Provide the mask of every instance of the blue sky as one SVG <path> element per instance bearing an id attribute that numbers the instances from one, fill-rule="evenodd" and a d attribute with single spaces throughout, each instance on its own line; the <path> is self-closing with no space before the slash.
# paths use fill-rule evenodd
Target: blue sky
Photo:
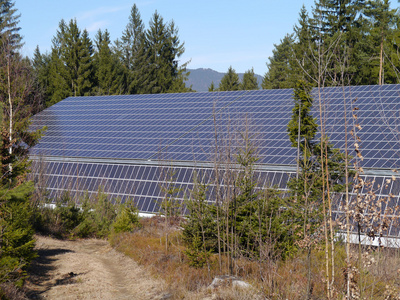
<path id="1" fill-rule="evenodd" d="M 141 0 L 137 1 L 127 0 L 106 1 L 102 0 L 71 0 L 67 1 L 53 0 L 15 0 L 15 6 L 21 14 L 20 25 L 25 44 L 22 53 L 31 57 L 37 44 L 42 52 L 50 50 L 52 37 L 55 35 L 60 19 L 68 20 L 76 18 L 78 25 L 81 29 L 87 28 L 92 39 L 98 29 L 109 29 L 112 41 L 119 37 L 126 26 L 132 5 L 136 3 L 146 27 L 155 9 L 167 21 L 174 20 L 179 29 L 180 40 L 185 42 L 185 53 L 181 58 L 181 62 L 191 61 L 187 68 L 211 68 L 220 72 L 226 72 L 230 65 L 238 72 L 244 72 L 253 67 L 256 74 L 263 75 L 267 70 L 266 63 L 271 55 L 275 44 L 279 43 L 286 33 L 290 33 L 298 19 L 298 15 L 303 3 L 310 12 L 315 0 L 300 1 L 296 0 L 213 0 Z"/>

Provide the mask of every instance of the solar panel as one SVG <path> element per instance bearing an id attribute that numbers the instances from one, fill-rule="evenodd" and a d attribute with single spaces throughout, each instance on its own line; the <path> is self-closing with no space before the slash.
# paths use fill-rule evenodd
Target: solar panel
<path id="1" fill-rule="evenodd" d="M 287 125 L 292 115 L 293 101 L 291 89 L 198 93 L 77 97 L 70 97 L 37 114 L 32 121 L 32 130 L 46 126 L 47 130 L 40 143 L 31 149 L 30 156 L 46 161 L 47 188 L 54 197 L 68 188 L 77 197 L 87 191 L 93 195 L 101 185 L 112 196 L 123 198 L 133 197 L 141 211 L 158 212 L 161 196 L 160 187 L 159 162 L 167 162 L 173 166 L 177 176 L 177 182 L 182 190 L 180 197 L 191 190 L 194 170 L 211 171 L 210 166 L 203 165 L 214 161 L 216 134 L 219 139 L 229 134 L 233 147 L 240 143 L 239 133 L 247 129 L 257 146 L 259 155 L 257 176 L 264 182 L 285 189 L 288 177 L 296 167 L 296 149 L 292 147 L 287 134 Z M 343 151 L 345 146 L 345 132 L 347 128 L 350 154 L 354 156 L 354 145 L 357 135 L 360 139 L 358 143 L 364 157 L 363 161 L 357 160 L 365 168 L 373 170 L 398 168 L 400 155 L 398 149 L 400 138 L 400 85 L 385 85 L 383 86 L 331 87 L 312 91 L 314 101 L 313 114 L 320 121 L 320 106 L 325 129 L 331 143 Z M 385 175 L 375 175 L 378 181 L 385 180 Z M 397 183 L 390 183 L 393 190 L 398 190 Z M 398 197 L 390 205 L 398 202 Z M 345 128 L 345 115 L 348 120 Z"/>
<path id="2" fill-rule="evenodd" d="M 286 129 L 292 113 L 293 102 L 291 89 L 274 90 L 148 95 L 73 97 L 64 100 L 40 113 L 33 118 L 32 128 L 39 128 L 45 125 L 49 128 L 40 143 L 31 150 L 32 155 L 136 159 L 156 159 L 162 156 L 169 160 L 190 161 L 210 161 L 210 154 L 215 140 L 214 133 L 215 129 L 214 116 L 220 129 L 228 130 L 228 122 L 231 130 L 242 130 L 247 117 L 249 121 L 251 134 L 257 134 L 261 164 L 295 165 L 296 150 L 291 147 Z M 399 137 L 400 85 L 395 85 L 375 86 L 323 88 L 320 93 L 326 131 L 332 143 L 337 147 L 344 150 L 344 106 L 347 111 L 348 133 L 358 124 L 363 128 L 358 134 L 361 139 L 360 147 L 365 155 L 363 163 L 364 167 L 377 168 L 398 168 L 398 156 L 396 152 Z M 314 98 L 314 114 L 319 120 L 319 102 L 317 90 L 312 91 Z M 356 121 L 353 116 L 354 107 L 358 108 Z M 348 135 L 350 142 L 352 137 Z"/>

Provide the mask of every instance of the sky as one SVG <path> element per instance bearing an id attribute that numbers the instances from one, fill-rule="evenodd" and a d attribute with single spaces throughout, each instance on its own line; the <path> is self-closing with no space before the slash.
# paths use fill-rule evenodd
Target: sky
<path id="1" fill-rule="evenodd" d="M 15 7 L 21 15 L 20 20 L 21 33 L 25 43 L 23 54 L 31 57 L 37 45 L 42 53 L 51 50 L 51 41 L 57 30 L 59 22 L 63 19 L 67 22 L 72 19 L 76 19 L 79 28 L 88 30 L 90 37 L 93 39 L 98 29 L 109 30 L 112 42 L 120 37 L 128 22 L 131 8 L 135 2 L 147 29 L 152 16 L 156 10 L 167 22 L 173 20 L 178 27 L 180 40 L 185 43 L 185 52 L 180 58 L 180 64 L 190 61 L 187 67 L 191 69 L 204 68 L 210 68 L 219 72 L 226 72 L 231 65 L 237 72 L 241 73 L 253 68 L 256 74 L 263 75 L 267 72 L 267 63 L 275 44 L 279 44 L 280 40 L 288 33 L 292 33 L 299 16 L 300 9 L 304 3 L 307 10 L 311 12 L 314 0 L 180 0 L 116 0 L 112 1 L 98 0 L 15 0 Z"/>

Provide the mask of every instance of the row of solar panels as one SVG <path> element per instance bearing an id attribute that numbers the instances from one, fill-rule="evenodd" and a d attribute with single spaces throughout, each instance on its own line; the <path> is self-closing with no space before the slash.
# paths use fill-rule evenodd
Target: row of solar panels
<path id="1" fill-rule="evenodd" d="M 34 161 L 32 176 L 37 184 L 47 188 L 49 198 L 54 199 L 61 198 L 67 191 L 71 198 L 78 201 L 86 195 L 93 197 L 101 190 L 108 194 L 111 199 L 119 199 L 123 201 L 132 198 L 141 212 L 158 213 L 162 202 L 165 198 L 165 188 L 172 185 L 179 190 L 174 197 L 182 203 L 189 198 L 194 187 L 194 176 L 197 176 L 198 182 L 206 183 L 208 187 L 207 198 L 214 202 L 217 189 L 215 183 L 215 174 L 213 169 L 208 167 L 200 167 L 140 164 L 133 165 L 110 163 L 80 162 L 70 162 L 56 161 L 50 162 Z M 400 180 L 393 181 L 391 175 L 385 176 L 363 176 L 364 180 L 370 183 L 369 188 L 366 184 L 360 192 L 365 195 L 374 195 L 374 203 L 380 203 L 380 212 L 383 217 L 387 215 L 389 229 L 387 233 L 391 236 L 399 236 L 399 214 L 398 209 L 400 198 Z M 275 187 L 283 192 L 282 197 L 287 196 L 287 181 L 296 174 L 292 172 L 257 170 L 254 175 L 258 188 Z M 337 201 L 334 206 L 334 211 L 338 219 L 343 217 L 343 201 Z M 353 190 L 351 200 L 355 204 L 356 198 Z M 221 173 L 220 184 L 224 187 L 223 175 Z M 363 211 L 366 215 L 370 213 L 367 208 Z M 184 204 L 182 213 L 186 213 Z"/>
<path id="2" fill-rule="evenodd" d="M 293 100 L 291 88 L 284 90 L 272 90 L 146 95 L 132 95 L 93 97 L 72 97 L 64 100 L 36 115 L 33 120 L 32 129 L 48 126 L 47 132 L 38 145 L 31 149 L 31 154 L 49 156 L 84 157 L 133 159 L 149 159 L 160 158 L 160 151 L 165 159 L 183 161 L 210 161 L 214 146 L 216 128 L 220 136 L 236 133 L 234 140 L 238 132 L 246 130 L 256 137 L 260 157 L 259 164 L 288 165 L 295 165 L 296 151 L 292 148 L 287 136 L 287 125 L 292 115 Z M 335 146 L 343 149 L 345 137 L 344 108 L 346 103 L 348 131 L 354 130 L 356 125 L 363 127 L 358 133 L 360 140 L 359 145 L 364 157 L 363 166 L 371 168 L 397 168 L 399 156 L 398 150 L 399 138 L 400 85 L 348 87 L 326 88 L 321 91 L 321 102 L 324 106 L 324 124 L 331 141 Z M 313 89 L 315 118 L 319 119 L 319 106 L 318 91 Z M 347 135 L 350 141 L 354 140 L 353 136 Z M 353 118 L 353 113 L 357 115 L 357 119 Z M 354 146 L 350 142 L 350 150 Z"/>

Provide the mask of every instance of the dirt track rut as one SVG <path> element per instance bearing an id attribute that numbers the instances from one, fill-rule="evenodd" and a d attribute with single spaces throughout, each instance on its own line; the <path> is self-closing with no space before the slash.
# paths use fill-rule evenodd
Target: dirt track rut
<path id="1" fill-rule="evenodd" d="M 111 248 L 106 241 L 93 239 L 72 241 L 64 241 L 38 236 L 36 246 L 39 256 L 32 265 L 32 274 L 27 286 L 31 299 L 161 299 L 166 298 L 162 282 L 154 279 L 142 268 L 136 262 Z"/>

